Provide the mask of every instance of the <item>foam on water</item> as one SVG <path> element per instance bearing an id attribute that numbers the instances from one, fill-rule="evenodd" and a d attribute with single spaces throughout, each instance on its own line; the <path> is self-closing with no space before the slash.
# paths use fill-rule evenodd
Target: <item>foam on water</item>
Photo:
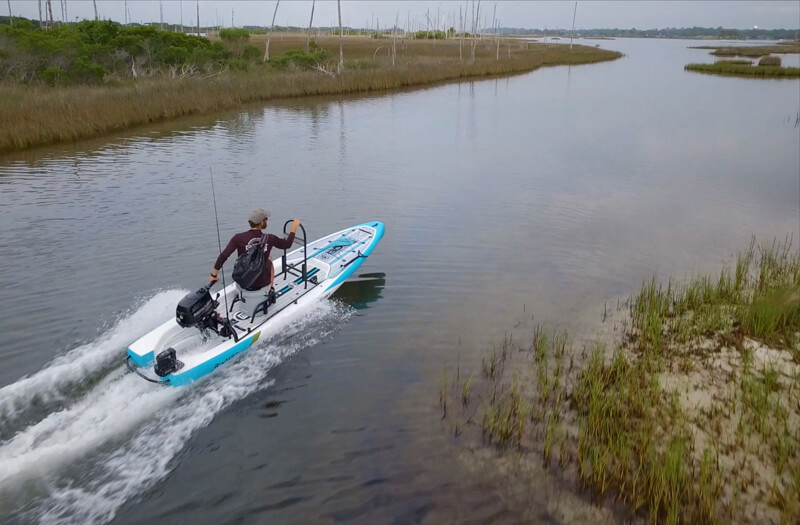
<path id="1" fill-rule="evenodd" d="M 266 377 L 269 370 L 293 353 L 316 344 L 337 329 L 351 315 L 351 310 L 335 302 L 323 301 L 317 304 L 298 308 L 293 314 L 291 325 L 273 326 L 264 332 L 260 343 L 243 354 L 241 358 L 219 369 L 207 378 L 188 387 L 176 388 L 153 385 L 119 367 L 102 379 L 85 395 L 62 410 L 50 413 L 39 422 L 21 430 L 0 446 L 0 499 L 15 501 L 8 496 L 35 483 L 46 484 L 46 489 L 33 494 L 27 493 L 27 506 L 3 510 L 0 504 L 0 522 L 8 511 L 12 520 L 53 523 L 105 522 L 111 520 L 122 505 L 141 494 L 167 475 L 173 467 L 173 459 L 197 430 L 208 425 L 219 412 L 238 400 L 269 385 Z M 122 338 L 121 332 L 129 339 L 137 336 L 121 322 L 113 329 L 118 335 L 100 337 L 105 341 Z M 110 346 L 98 343 L 81 347 L 92 353 L 101 353 L 96 348 Z M 152 306 L 157 296 L 128 318 L 133 319 Z M 175 305 L 174 297 L 169 297 L 170 305 Z M 67 467 L 80 462 L 74 470 Z M 27 382 L 29 390 L 35 383 Z"/>
<path id="2" fill-rule="evenodd" d="M 103 369 L 116 359 L 122 359 L 126 345 L 153 329 L 174 314 L 175 305 L 187 292 L 180 290 L 169 290 L 157 294 L 133 311 L 124 316 L 109 330 L 94 341 L 78 347 L 55 359 L 35 374 L 21 379 L 0 389 L 0 431 L 11 424 L 33 406 L 65 400 L 68 391 L 91 375 Z"/>

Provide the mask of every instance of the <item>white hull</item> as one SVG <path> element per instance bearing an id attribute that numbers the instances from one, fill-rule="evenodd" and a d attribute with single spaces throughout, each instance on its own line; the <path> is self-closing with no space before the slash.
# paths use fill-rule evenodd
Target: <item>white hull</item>
<path id="1" fill-rule="evenodd" d="M 219 293 L 217 311 L 225 318 L 227 305 L 229 318 L 236 332 L 236 337 L 225 338 L 212 334 L 205 344 L 198 344 L 200 334 L 196 327 L 183 328 L 174 317 L 130 345 L 127 352 L 129 365 L 133 366 L 138 374 L 152 381 L 158 381 L 174 386 L 185 385 L 202 377 L 251 346 L 267 331 L 285 325 L 293 314 L 303 306 L 317 302 L 331 295 L 363 262 L 383 236 L 384 224 L 374 221 L 345 229 L 308 244 L 306 280 L 302 280 L 303 247 L 286 254 L 287 265 L 298 264 L 298 268 L 292 273 L 283 271 L 283 262 L 280 257 L 273 261 L 275 272 L 275 288 L 278 295 L 276 303 L 268 307 L 266 314 L 260 313 L 253 317 L 253 297 L 246 305 L 236 299 L 239 295 L 238 287 L 233 283 Z M 178 360 L 184 364 L 180 369 L 164 377 L 157 376 L 152 367 L 155 356 L 167 348 L 175 348 Z"/>

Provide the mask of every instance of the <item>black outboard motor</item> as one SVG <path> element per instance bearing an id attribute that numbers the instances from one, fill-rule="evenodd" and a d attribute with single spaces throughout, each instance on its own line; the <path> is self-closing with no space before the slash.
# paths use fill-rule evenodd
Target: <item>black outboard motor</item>
<path id="1" fill-rule="evenodd" d="M 187 327 L 196 326 L 202 330 L 211 326 L 214 322 L 214 316 L 218 303 L 211 296 L 208 286 L 201 288 L 195 292 L 186 295 L 179 303 L 176 310 L 176 319 L 178 324 L 183 327 Z"/>
<path id="2" fill-rule="evenodd" d="M 169 348 L 163 351 L 156 356 L 155 369 L 155 373 L 160 377 L 164 377 L 183 368 L 183 363 L 176 358 L 176 352 L 173 348 Z"/>

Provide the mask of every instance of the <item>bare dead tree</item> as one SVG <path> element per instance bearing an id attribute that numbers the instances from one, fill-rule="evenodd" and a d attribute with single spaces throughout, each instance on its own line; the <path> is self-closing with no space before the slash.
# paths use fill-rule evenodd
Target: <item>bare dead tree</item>
<path id="1" fill-rule="evenodd" d="M 277 0 L 274 11 L 272 21 L 269 32 L 267 38 L 265 50 L 265 54 L 263 60 L 265 62 L 269 60 L 269 49 L 271 34 L 274 28 L 275 20 L 280 0 Z"/>
<path id="2" fill-rule="evenodd" d="M 306 53 L 310 52 L 310 43 L 312 28 L 313 20 L 315 5 L 315 0 L 312 0 L 312 7 L 309 24 L 307 40 L 306 49 Z"/>
<path id="3" fill-rule="evenodd" d="M 426 10 L 425 14 L 426 18 L 426 38 L 430 39 L 430 27 L 431 23 L 430 14 L 430 10 Z"/>
<path id="4" fill-rule="evenodd" d="M 440 11 L 440 7 L 441 6 L 437 7 L 436 24 L 436 28 L 435 28 L 433 45 L 435 48 L 437 34 L 439 29 Z"/>
<path id="5" fill-rule="evenodd" d="M 396 33 L 399 20 L 399 9 L 397 12 L 395 24 L 392 30 L 392 67 L 395 67 L 396 57 L 396 41 L 397 37 Z"/>
<path id="6" fill-rule="evenodd" d="M 10 0 L 8 0 L 8 9 L 9 13 L 10 25 L 13 26 L 14 24 L 13 16 L 11 6 Z"/>
<path id="7" fill-rule="evenodd" d="M 180 9 L 180 32 L 183 33 L 184 33 L 183 19 L 182 10 L 182 0 L 179 1 Z"/>
<path id="8" fill-rule="evenodd" d="M 497 1 L 494 5 L 493 20 L 493 25 L 495 29 L 496 37 L 496 60 L 499 60 L 499 37 L 498 22 L 496 16 Z"/>
<path id="9" fill-rule="evenodd" d="M 39 26 L 41 29 L 42 23 L 42 5 L 41 0 L 38 0 L 38 4 L 39 22 Z"/>
<path id="10" fill-rule="evenodd" d="M 47 0 L 47 7 L 49 15 L 49 27 L 52 28 L 54 24 L 54 22 L 52 10 L 52 0 Z"/>
<path id="11" fill-rule="evenodd" d="M 337 0 L 337 4 L 339 23 L 339 33 L 340 39 L 339 54 L 338 73 L 341 74 L 344 68 L 343 49 L 343 31 L 341 13 L 341 0 Z"/>
<path id="12" fill-rule="evenodd" d="M 459 6 L 459 25 L 461 29 L 461 35 L 459 39 L 459 54 L 460 62 L 463 62 L 463 40 L 464 26 L 461 6 Z"/>
<path id="13" fill-rule="evenodd" d="M 93 0 L 94 11 L 95 15 L 95 19 L 96 21 L 99 20 L 99 19 L 96 0 Z"/>
<path id="14" fill-rule="evenodd" d="M 197 36 L 200 36 L 200 17 L 199 4 L 199 0 L 196 0 L 196 18 L 197 32 Z"/>
<path id="15" fill-rule="evenodd" d="M 475 54 L 477 43 L 476 34 L 478 29 L 480 17 L 480 0 L 478 0 L 477 4 L 477 8 L 475 11 L 475 17 L 473 21 L 472 47 L 471 52 L 471 60 L 474 61 L 475 59 Z"/>
<path id="16" fill-rule="evenodd" d="M 575 23 L 576 14 L 577 8 L 577 4 L 578 4 L 577 0 L 576 0 L 574 8 L 573 19 L 572 24 L 572 28 L 570 36 L 570 50 L 572 50 L 574 33 Z"/>

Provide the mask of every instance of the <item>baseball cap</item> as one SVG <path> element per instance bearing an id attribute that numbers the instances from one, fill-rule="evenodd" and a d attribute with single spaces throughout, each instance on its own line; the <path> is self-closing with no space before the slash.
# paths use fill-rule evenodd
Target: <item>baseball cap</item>
<path id="1" fill-rule="evenodd" d="M 257 224 L 266 219 L 270 217 L 271 213 L 267 210 L 262 208 L 256 208 L 250 212 L 249 216 L 248 221 L 254 224 Z"/>

